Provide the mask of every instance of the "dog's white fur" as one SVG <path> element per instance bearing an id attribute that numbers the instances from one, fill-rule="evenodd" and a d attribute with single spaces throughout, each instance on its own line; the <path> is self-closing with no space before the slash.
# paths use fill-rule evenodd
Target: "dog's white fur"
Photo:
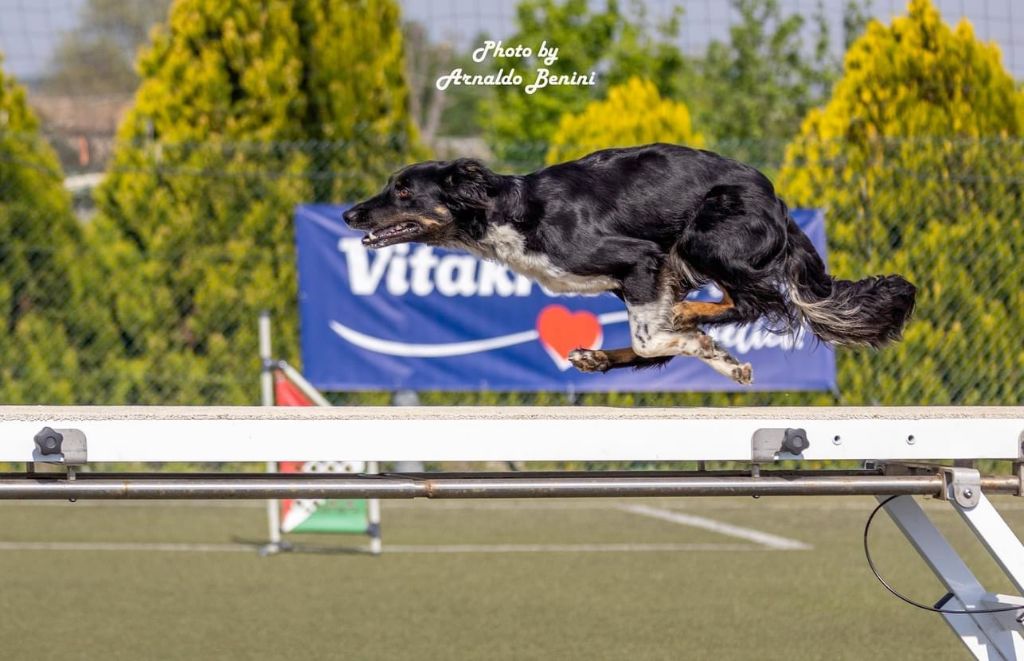
<path id="1" fill-rule="evenodd" d="M 555 266 L 546 254 L 528 251 L 525 246 L 525 237 L 509 225 L 491 225 L 477 245 L 464 246 L 479 256 L 498 262 L 535 281 L 553 293 L 566 293 L 595 294 L 615 290 L 619 285 L 618 281 L 606 276 L 584 276 L 571 273 Z"/>
<path id="2" fill-rule="evenodd" d="M 677 293 L 674 286 L 664 286 L 658 302 L 641 305 L 627 305 L 631 334 L 631 347 L 637 355 L 648 358 L 680 355 L 697 357 L 717 372 L 741 383 L 750 383 L 752 376 L 750 363 L 740 364 L 733 356 L 723 349 L 701 330 L 696 327 L 682 330 L 675 328 L 674 306 L 677 302 Z"/>
<path id="3" fill-rule="evenodd" d="M 627 306 L 629 318 L 632 350 L 638 355 L 644 357 L 659 357 L 681 355 L 697 357 L 721 374 L 737 380 L 737 369 L 750 371 L 749 364 L 741 364 L 727 352 L 719 347 L 698 328 L 681 331 L 674 328 L 673 306 L 678 302 L 676 287 L 666 284 L 658 301 L 642 305 Z M 473 244 L 460 246 L 483 258 L 498 262 L 537 282 L 553 293 L 594 294 L 616 290 L 620 284 L 608 276 L 582 276 L 568 272 L 554 265 L 546 254 L 528 251 L 525 246 L 525 237 L 509 225 L 491 225 L 481 239 Z"/>

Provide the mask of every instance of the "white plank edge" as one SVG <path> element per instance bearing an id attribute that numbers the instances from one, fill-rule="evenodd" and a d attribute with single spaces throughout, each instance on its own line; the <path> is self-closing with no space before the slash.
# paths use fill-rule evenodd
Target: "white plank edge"
<path id="1" fill-rule="evenodd" d="M 806 430 L 811 445 L 802 458 L 814 460 L 854 460 L 1017 459 L 1024 425 L 1024 407 L 882 408 L 625 409 L 577 407 L 410 407 L 346 407 L 324 408 L 247 407 L 0 407 L 0 462 L 32 461 L 33 437 L 43 426 L 80 429 L 87 435 L 89 462 L 172 462 L 364 460 L 393 461 L 650 461 L 749 460 L 752 433 L 762 427 L 799 427 Z"/>

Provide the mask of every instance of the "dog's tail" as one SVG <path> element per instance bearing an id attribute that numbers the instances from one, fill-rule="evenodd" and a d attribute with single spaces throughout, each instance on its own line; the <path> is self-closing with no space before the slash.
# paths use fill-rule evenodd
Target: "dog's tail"
<path id="1" fill-rule="evenodd" d="M 788 217 L 788 242 L 786 272 L 789 299 L 817 337 L 829 344 L 838 345 L 863 345 L 877 348 L 900 338 L 904 326 L 914 308 L 916 287 L 899 275 L 869 277 L 858 281 L 835 279 L 826 273 L 825 266 L 810 240 L 797 226 L 792 218 Z M 783 211 L 788 216 L 784 205 L 780 203 Z"/>

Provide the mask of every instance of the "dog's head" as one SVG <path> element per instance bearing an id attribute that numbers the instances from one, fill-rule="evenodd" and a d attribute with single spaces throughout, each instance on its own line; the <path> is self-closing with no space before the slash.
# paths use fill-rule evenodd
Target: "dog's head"
<path id="1" fill-rule="evenodd" d="M 345 222 L 354 229 L 367 231 L 362 244 L 374 249 L 405 242 L 444 244 L 464 238 L 478 238 L 485 222 L 486 212 L 490 205 L 494 175 L 480 162 L 470 159 L 459 159 L 445 162 L 431 161 L 408 166 L 393 174 L 384 188 L 379 194 L 350 208 L 343 215 Z"/>

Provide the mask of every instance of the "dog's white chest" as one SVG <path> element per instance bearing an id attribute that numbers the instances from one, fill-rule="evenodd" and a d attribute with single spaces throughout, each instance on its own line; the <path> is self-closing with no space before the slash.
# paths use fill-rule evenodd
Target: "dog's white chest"
<path id="1" fill-rule="evenodd" d="M 480 244 L 482 256 L 502 263 L 514 271 L 539 283 L 551 292 L 560 293 L 577 293 L 596 294 L 618 288 L 619 282 L 607 276 L 589 276 L 574 274 L 556 266 L 544 253 L 526 251 L 524 237 L 508 225 L 489 227 Z"/>

